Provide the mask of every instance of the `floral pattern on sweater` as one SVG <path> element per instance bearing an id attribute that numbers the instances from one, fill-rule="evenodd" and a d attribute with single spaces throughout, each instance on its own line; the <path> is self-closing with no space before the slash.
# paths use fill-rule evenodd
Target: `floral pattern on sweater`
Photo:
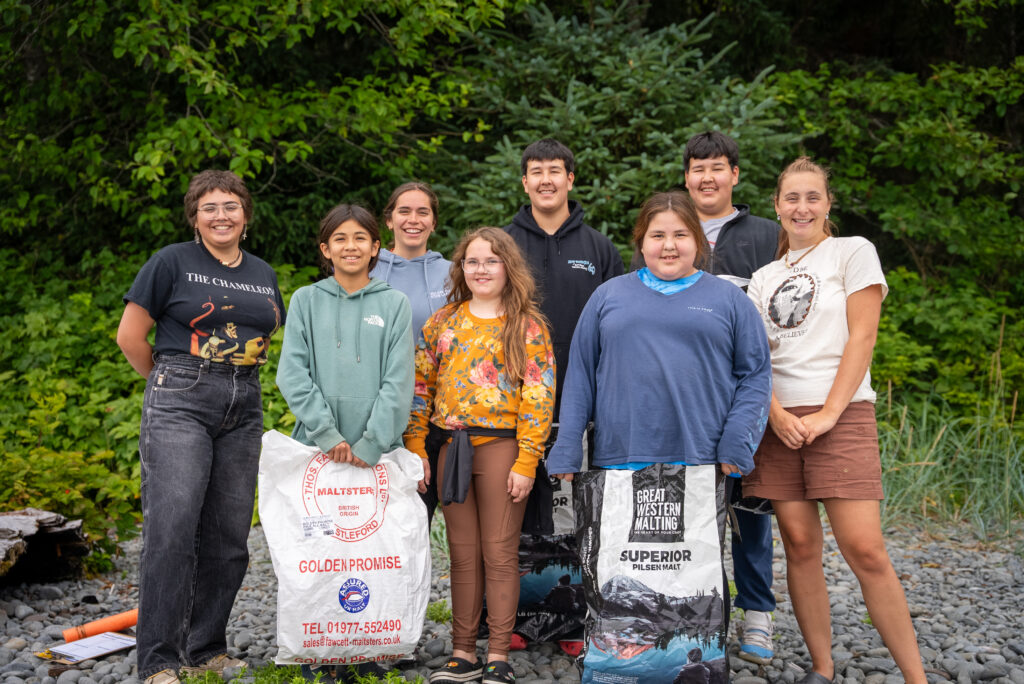
<path id="1" fill-rule="evenodd" d="M 407 448 L 425 457 L 425 442 L 429 421 L 447 430 L 470 426 L 516 430 L 519 454 L 512 471 L 533 478 L 550 429 L 554 405 L 555 365 L 552 345 L 547 329 L 532 320 L 525 331 L 527 364 L 523 380 L 506 376 L 501 336 L 505 318 L 483 319 L 472 315 L 465 302 L 454 309 L 450 305 L 440 309 L 428 319 L 417 347 L 415 359 L 416 380 L 412 414 L 404 437 Z M 489 440 L 473 438 L 474 444 Z"/>

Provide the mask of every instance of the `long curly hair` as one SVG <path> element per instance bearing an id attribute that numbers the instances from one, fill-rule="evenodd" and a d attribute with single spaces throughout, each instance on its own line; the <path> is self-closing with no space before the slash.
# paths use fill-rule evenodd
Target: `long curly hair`
<path id="1" fill-rule="evenodd" d="M 518 245 L 503 229 L 495 227 L 480 227 L 463 235 L 453 252 L 451 259 L 450 277 L 451 287 L 448 297 L 449 316 L 460 305 L 471 300 L 473 295 L 468 286 L 462 265 L 469 244 L 478 238 L 489 242 L 492 251 L 504 263 L 506 283 L 501 295 L 501 306 L 505 321 L 501 336 L 501 340 L 508 377 L 522 379 L 526 371 L 526 331 L 531 321 L 548 330 L 547 322 L 536 303 L 537 291 L 534 279 Z"/>

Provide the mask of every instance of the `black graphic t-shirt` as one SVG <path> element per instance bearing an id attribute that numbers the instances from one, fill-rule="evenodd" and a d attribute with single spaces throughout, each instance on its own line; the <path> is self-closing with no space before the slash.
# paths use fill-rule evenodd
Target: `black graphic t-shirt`
<path id="1" fill-rule="evenodd" d="M 270 337 L 285 321 L 285 309 L 275 273 L 266 262 L 245 252 L 239 265 L 233 268 L 225 267 L 200 244 L 187 242 L 167 246 L 152 256 L 139 272 L 124 300 L 142 306 L 156 322 L 154 350 L 158 353 L 185 353 L 212 361 L 240 365 L 264 364 Z"/>

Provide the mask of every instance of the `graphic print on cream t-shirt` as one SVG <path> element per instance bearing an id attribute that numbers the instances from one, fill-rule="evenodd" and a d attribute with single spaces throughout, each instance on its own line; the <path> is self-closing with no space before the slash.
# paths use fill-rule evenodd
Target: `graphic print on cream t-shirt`
<path id="1" fill-rule="evenodd" d="M 847 299 L 850 294 L 875 284 L 883 286 L 883 297 L 887 291 L 884 276 L 873 245 L 862 237 L 838 238 L 829 237 L 811 253 L 805 251 L 793 252 L 789 258 L 797 259 L 806 254 L 799 264 L 790 267 L 781 259 L 768 264 L 753 275 L 748 293 L 761 314 L 771 348 L 774 394 L 783 407 L 816 406 L 824 403 L 836 374 L 849 334 L 846 316 Z M 851 401 L 875 401 L 868 372 Z"/>
<path id="2" fill-rule="evenodd" d="M 795 328 L 805 321 L 815 301 L 815 295 L 817 291 L 817 285 L 814 277 L 807 273 L 799 273 L 791 276 L 782 282 L 769 299 L 768 314 L 771 319 L 778 327 L 787 329 Z"/>

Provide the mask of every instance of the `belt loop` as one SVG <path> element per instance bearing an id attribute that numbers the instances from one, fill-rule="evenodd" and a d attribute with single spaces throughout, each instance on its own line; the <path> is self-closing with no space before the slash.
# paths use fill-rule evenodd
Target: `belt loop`
<path id="1" fill-rule="evenodd" d="M 205 372 L 208 372 L 210 368 L 210 360 L 208 359 L 204 359 L 201 365 L 201 369 Z"/>

